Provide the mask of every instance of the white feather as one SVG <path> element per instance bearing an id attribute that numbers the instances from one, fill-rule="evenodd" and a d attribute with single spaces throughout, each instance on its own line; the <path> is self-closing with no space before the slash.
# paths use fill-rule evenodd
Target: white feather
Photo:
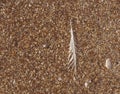
<path id="1" fill-rule="evenodd" d="M 74 34 L 71 22 L 70 24 L 71 28 L 70 33 L 71 35 L 69 47 L 69 54 L 68 58 L 69 62 L 69 68 L 72 67 L 74 71 L 74 74 L 76 74 L 76 61 L 77 63 L 76 58 L 76 48 L 75 43 Z"/>

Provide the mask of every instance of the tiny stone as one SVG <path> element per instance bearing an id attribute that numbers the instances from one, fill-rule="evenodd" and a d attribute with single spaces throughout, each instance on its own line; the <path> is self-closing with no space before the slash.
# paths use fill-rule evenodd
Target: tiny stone
<path id="1" fill-rule="evenodd" d="M 46 46 L 44 43 L 43 47 L 45 48 Z"/>
<path id="2" fill-rule="evenodd" d="M 106 59 L 106 64 L 105 65 L 107 69 L 111 69 L 112 67 L 112 65 L 110 59 L 108 59 L 110 58 Z"/>
<path id="3" fill-rule="evenodd" d="M 86 83 L 84 84 L 87 89 L 88 87 L 88 82 L 84 82 Z"/>
<path id="4" fill-rule="evenodd" d="M 89 88 L 89 86 L 88 86 L 91 82 L 91 80 L 89 80 L 84 83 L 86 84 L 84 84 L 86 88 Z"/>
<path id="5" fill-rule="evenodd" d="M 29 4 L 29 8 L 30 7 L 33 5 Z"/>
<path id="6" fill-rule="evenodd" d="M 58 77 L 58 80 L 61 81 L 63 79 L 60 77 Z"/>

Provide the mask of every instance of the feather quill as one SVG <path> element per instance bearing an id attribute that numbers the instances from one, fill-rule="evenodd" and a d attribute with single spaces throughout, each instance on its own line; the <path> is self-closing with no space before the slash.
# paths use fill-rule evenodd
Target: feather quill
<path id="1" fill-rule="evenodd" d="M 71 21 L 70 22 L 70 28 L 71 26 L 70 32 L 71 38 L 70 39 L 69 50 L 69 54 L 68 59 L 69 63 L 67 64 L 69 64 L 68 68 L 70 68 L 71 67 L 74 71 L 74 75 L 76 75 L 76 61 L 77 63 L 76 54 L 76 48 L 75 43 L 76 45 L 75 41 L 74 34 Z M 74 77 L 74 79 L 75 79 L 75 78 Z"/>

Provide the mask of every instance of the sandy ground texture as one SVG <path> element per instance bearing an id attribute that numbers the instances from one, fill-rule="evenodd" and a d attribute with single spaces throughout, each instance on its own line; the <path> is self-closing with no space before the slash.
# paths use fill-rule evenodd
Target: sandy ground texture
<path id="1" fill-rule="evenodd" d="M 120 94 L 120 0 L 0 0 L 0 94 Z M 72 20 L 72 24 L 75 35 L 77 48 L 77 70 L 76 81 L 73 80 L 73 70 L 68 68 L 68 56 L 70 37 L 70 19 Z M 105 66 L 106 59 L 110 59 L 112 67 L 107 69 Z"/>

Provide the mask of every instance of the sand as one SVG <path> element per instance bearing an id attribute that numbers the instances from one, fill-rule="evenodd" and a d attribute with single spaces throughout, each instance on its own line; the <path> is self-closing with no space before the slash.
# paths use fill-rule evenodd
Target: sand
<path id="1" fill-rule="evenodd" d="M 120 0 L 0 0 L 0 94 L 120 94 Z M 70 36 L 70 19 L 72 22 L 73 30 L 75 34 L 77 49 L 77 68 L 76 81 L 73 80 L 73 70 L 68 68 L 68 60 Z M 111 68 L 106 68 L 105 64 L 107 59 L 110 59 L 112 66 Z"/>

